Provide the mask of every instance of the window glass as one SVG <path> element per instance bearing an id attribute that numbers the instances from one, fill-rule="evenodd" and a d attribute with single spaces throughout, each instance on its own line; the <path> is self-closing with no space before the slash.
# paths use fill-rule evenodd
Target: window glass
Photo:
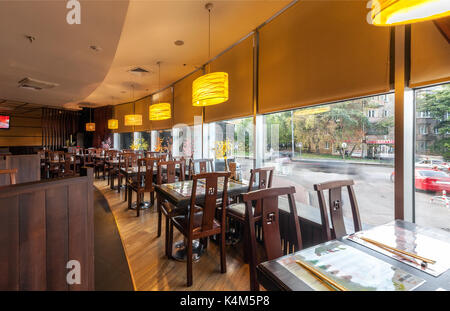
<path id="1" fill-rule="evenodd" d="M 313 189 L 314 184 L 330 181 L 352 179 L 355 183 L 354 188 L 359 206 L 362 223 L 374 225 L 382 224 L 392 220 L 394 213 L 394 186 L 393 182 L 394 144 L 394 94 L 382 95 L 264 115 L 262 128 L 263 141 L 262 162 L 264 167 L 273 166 L 276 172 L 273 183 L 274 186 L 296 186 L 295 198 L 300 208 L 302 204 L 318 208 L 317 194 Z M 351 211 L 347 191 L 343 190 L 344 214 L 351 219 Z"/>
<path id="2" fill-rule="evenodd" d="M 442 85 L 415 90 L 416 117 L 415 144 L 415 178 L 414 182 L 415 186 L 415 220 L 418 224 L 450 230 L 450 212 L 449 203 L 450 181 L 449 172 L 450 150 L 450 124 L 448 121 L 448 113 L 450 110 L 450 83 Z"/>
<path id="3" fill-rule="evenodd" d="M 127 133 L 120 133 L 118 134 L 119 140 L 118 138 L 119 144 L 119 148 L 120 150 L 127 149 L 131 149 L 134 139 L 134 134 L 133 132 L 129 132 Z"/>
<path id="4" fill-rule="evenodd" d="M 254 158 L 253 125 L 253 117 L 244 118 L 222 121 L 210 123 L 205 127 L 207 131 L 207 148 L 206 157 L 214 159 L 215 171 L 221 171 L 225 170 L 225 160 L 232 162 L 236 162 L 237 177 L 245 180 L 249 180 L 250 171 L 253 167 Z"/>
<path id="5" fill-rule="evenodd" d="M 167 129 L 169 130 L 160 130 L 152 131 L 152 137 L 154 137 L 154 141 L 152 138 L 152 151 L 155 151 L 167 153 L 172 152 L 173 141 L 172 134 L 172 129 Z"/>

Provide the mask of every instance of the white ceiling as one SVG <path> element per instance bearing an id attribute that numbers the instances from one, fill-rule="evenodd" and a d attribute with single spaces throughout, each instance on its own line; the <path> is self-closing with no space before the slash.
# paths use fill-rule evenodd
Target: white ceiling
<path id="1" fill-rule="evenodd" d="M 161 88 L 184 76 L 208 60 L 208 12 L 203 6 L 209 1 L 178 1 L 130 0 L 128 5 L 128 0 L 92 1 L 81 0 L 82 12 L 82 25 L 68 25 L 65 21 L 65 1 L 7 1 L 4 9 L 4 1 L 0 1 L 0 38 L 2 45 L 0 52 L 0 98 L 69 107 L 84 105 L 100 106 L 125 102 L 145 96 L 159 89 L 157 61 L 161 61 Z M 221 0 L 211 1 L 214 5 L 211 14 L 211 57 L 216 55 L 237 41 L 291 2 L 286 0 L 260 1 Z M 32 91 L 17 88 L 17 82 L 25 76 L 61 84 L 52 90 Z M 138 75 L 127 72 L 134 67 L 146 68 L 151 73 Z M 29 33 L 36 35 L 36 41 L 30 44 L 23 36 Z M 103 50 L 97 53 L 88 48 L 92 44 L 100 46 Z M 174 44 L 175 40 L 182 40 L 186 43 L 180 47 Z M 132 97 L 131 85 L 135 85 Z"/>
<path id="2" fill-rule="evenodd" d="M 0 5 L 0 99 L 12 100 L 45 105 L 63 106 L 67 103 L 82 100 L 90 94 L 98 87 L 105 77 L 113 60 L 127 11 L 128 1 L 91 1 L 81 0 L 81 25 L 69 25 L 66 20 L 66 16 L 69 11 L 66 7 L 67 1 L 16 1 L 9 1 L 1 0 Z M 26 77 L 60 84 L 55 88 L 37 91 L 18 88 L 18 81 Z M 90 49 L 90 45 L 97 45 L 103 48 L 103 52 L 96 52 Z M 32 43 L 24 36 L 30 35 L 36 38 Z"/>

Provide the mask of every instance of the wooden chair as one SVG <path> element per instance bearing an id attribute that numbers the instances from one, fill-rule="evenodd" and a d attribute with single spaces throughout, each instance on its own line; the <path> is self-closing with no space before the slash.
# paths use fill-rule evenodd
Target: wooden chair
<path id="1" fill-rule="evenodd" d="M 49 173 L 51 178 L 58 177 L 62 176 L 62 167 L 63 163 L 62 161 L 64 158 L 64 152 L 60 151 L 53 151 L 49 152 Z"/>
<path id="2" fill-rule="evenodd" d="M 70 176 L 74 176 L 75 174 L 76 161 L 75 156 L 72 162 L 72 155 L 73 154 L 67 153 L 65 153 L 64 156 L 64 167 L 61 175 L 64 177 Z M 73 170 L 72 168 L 72 164 L 73 162 Z"/>
<path id="3" fill-rule="evenodd" d="M 337 181 L 333 181 L 317 184 L 314 185 L 314 190 L 317 191 L 322 225 L 322 232 L 326 241 L 340 238 L 343 236 L 347 235 L 344 222 L 342 207 L 343 207 L 342 194 L 342 188 L 347 187 L 349 196 L 353 219 L 354 228 L 355 232 L 361 231 L 362 229 L 358 206 L 356 199 L 355 193 L 353 188 L 354 182 L 353 180 L 341 180 Z M 331 231 L 330 227 L 326 201 L 325 202 L 324 190 L 329 190 L 329 208 L 332 228 L 333 232 Z"/>
<path id="4" fill-rule="evenodd" d="M 190 159 L 189 162 L 188 175 L 189 173 L 189 180 L 191 180 L 194 174 L 210 172 L 214 172 L 213 161 L 213 159 Z M 198 164 L 198 171 L 196 168 L 196 164 Z M 209 170 L 208 168 L 209 165 Z"/>
<path id="5" fill-rule="evenodd" d="M 18 171 L 18 169 L 16 168 L 12 169 L 0 169 L 0 175 L 4 174 L 8 174 L 10 179 L 10 185 L 16 184 L 16 175 Z"/>
<path id="6" fill-rule="evenodd" d="M 242 225 L 244 229 L 243 235 L 244 243 L 243 249 L 244 255 L 244 261 L 248 260 L 248 245 L 249 236 L 248 229 L 246 225 L 245 210 L 245 203 L 235 203 L 227 206 L 227 215 L 231 221 L 235 221 Z M 256 182 L 258 191 L 259 190 L 273 187 L 272 186 L 273 175 L 275 168 L 273 167 L 267 167 L 263 168 L 253 169 L 250 172 L 251 174 L 248 187 L 248 192 L 252 191 Z"/>
<path id="7" fill-rule="evenodd" d="M 84 166 L 86 167 L 90 167 L 94 168 L 95 167 L 94 158 L 94 154 L 91 150 L 87 149 L 86 148 L 84 155 Z"/>
<path id="8" fill-rule="evenodd" d="M 192 257 L 193 253 L 192 244 L 193 240 L 200 239 L 201 243 L 207 243 L 207 238 L 211 236 L 219 234 L 220 240 L 221 273 L 226 273 L 225 235 L 225 213 L 221 213 L 220 221 L 215 219 L 216 204 L 218 189 L 218 181 L 220 177 L 224 179 L 223 185 L 222 200 L 223 204 L 222 211 L 225 211 L 225 202 L 227 202 L 227 191 L 228 181 L 230 174 L 229 172 L 215 172 L 209 173 L 198 174 L 193 177 L 193 181 L 191 197 L 190 208 L 186 209 L 186 214 L 173 217 L 170 222 L 169 248 L 171 253 L 173 240 L 173 226 L 179 230 L 184 235 L 187 252 L 187 286 L 191 286 L 193 283 L 192 269 L 193 259 Z M 205 194 L 203 202 L 203 208 L 198 212 L 196 208 L 197 184 L 200 179 L 205 180 Z"/>
<path id="9" fill-rule="evenodd" d="M 299 251 L 302 247 L 302 242 L 298 216 L 294 197 L 295 187 L 286 187 L 282 188 L 271 188 L 258 190 L 243 194 L 243 200 L 245 203 L 247 223 L 249 230 L 249 246 L 250 256 L 249 260 L 250 280 L 250 289 L 254 291 L 259 290 L 259 285 L 256 273 L 256 266 L 261 262 L 258 258 L 257 253 L 257 245 L 255 229 L 255 224 L 261 221 L 264 240 L 265 260 L 272 260 L 280 257 L 284 255 L 282 245 L 280 230 L 278 199 L 279 196 L 287 195 L 289 203 L 290 213 L 289 219 L 291 228 L 295 231 L 294 235 L 294 251 Z"/>
<path id="10" fill-rule="evenodd" d="M 127 153 L 125 154 L 124 155 L 124 164 L 123 168 L 127 169 L 131 168 L 139 166 L 138 165 L 138 155 L 137 155 L 133 153 Z M 125 175 L 121 173 L 119 175 L 118 187 L 118 191 L 120 194 L 120 189 L 122 185 L 122 178 L 125 177 L 125 190 L 124 201 L 127 201 L 128 189 L 128 185 L 129 183 L 137 180 L 137 178 L 130 178 L 126 175 Z"/>
<path id="11" fill-rule="evenodd" d="M 131 208 L 132 196 L 133 191 L 135 191 L 137 195 L 136 207 L 137 217 L 140 217 L 141 204 L 144 200 L 144 196 L 146 192 L 150 193 L 151 200 L 151 204 L 154 205 L 154 193 L 155 191 L 153 181 L 153 173 L 154 167 L 158 160 L 154 158 L 144 158 L 137 160 L 138 173 L 137 174 L 137 180 L 131 179 L 127 180 L 128 198 L 128 208 Z"/>
<path id="12" fill-rule="evenodd" d="M 110 164 L 106 162 L 105 162 L 103 174 L 104 177 L 106 173 L 108 173 L 107 178 L 107 184 L 109 185 L 111 181 L 111 172 L 114 167 L 115 166 Z M 118 159 L 119 151 L 115 150 L 108 150 L 106 153 L 106 160 L 116 160 Z"/>
<path id="13" fill-rule="evenodd" d="M 184 175 L 185 165 L 184 161 L 162 161 L 157 164 L 157 184 L 160 185 L 168 183 L 173 183 L 177 181 L 184 181 Z M 165 218 L 166 230 L 165 242 L 166 256 L 170 257 L 169 256 L 170 252 L 168 249 L 169 245 L 168 237 L 169 239 L 170 219 L 173 217 L 181 214 L 184 209 L 177 209 L 176 206 L 165 200 L 163 201 L 161 197 L 157 193 L 158 226 L 157 237 L 161 236 L 161 231 L 162 215 L 164 214 Z M 177 166 L 179 166 L 180 172 L 180 176 L 177 176 L 176 171 Z"/>

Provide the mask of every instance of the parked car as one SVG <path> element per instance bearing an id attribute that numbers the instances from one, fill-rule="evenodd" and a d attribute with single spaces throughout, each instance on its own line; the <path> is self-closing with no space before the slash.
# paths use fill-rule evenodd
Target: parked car
<path id="1" fill-rule="evenodd" d="M 437 169 L 445 171 L 450 171 L 450 164 L 442 161 L 440 160 L 428 159 L 424 159 L 416 163 L 415 166 L 417 168 L 424 168 Z"/>
<path id="2" fill-rule="evenodd" d="M 436 169 L 422 168 L 415 168 L 415 189 L 432 192 L 441 192 L 444 190 L 449 193 L 450 190 L 450 178 L 448 174 L 442 171 Z M 395 172 L 392 172 L 390 178 L 393 183 L 395 179 Z"/>

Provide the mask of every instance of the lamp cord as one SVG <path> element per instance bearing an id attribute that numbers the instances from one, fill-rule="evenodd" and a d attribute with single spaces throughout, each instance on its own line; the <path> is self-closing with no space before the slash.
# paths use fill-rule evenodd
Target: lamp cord
<path id="1" fill-rule="evenodd" d="M 211 51 L 211 9 L 208 9 L 208 29 L 209 27 L 208 32 L 208 60 L 210 59 Z M 211 64 L 209 62 L 208 67 L 208 73 L 210 73 L 210 68 Z"/>

